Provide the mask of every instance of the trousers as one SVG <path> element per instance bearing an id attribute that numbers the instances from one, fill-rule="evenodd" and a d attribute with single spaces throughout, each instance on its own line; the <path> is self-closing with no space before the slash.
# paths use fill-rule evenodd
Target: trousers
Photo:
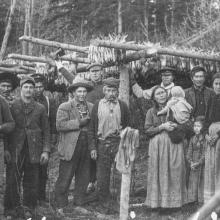
<path id="1" fill-rule="evenodd" d="M 30 163 L 29 151 L 28 150 L 27 142 L 26 143 L 26 140 L 23 148 L 18 158 L 16 163 L 11 163 L 7 164 L 6 169 L 6 185 L 4 205 L 6 211 L 12 210 L 21 205 L 22 196 L 21 195 L 21 180 L 24 180 L 22 181 L 23 191 L 23 205 L 31 209 L 35 208 L 37 204 L 38 193 L 39 171 L 39 163 L 34 164 Z"/>
<path id="2" fill-rule="evenodd" d="M 116 191 L 114 190 L 120 191 L 120 180 L 121 182 L 120 173 L 116 170 L 115 165 L 115 157 L 118 150 L 120 139 L 119 137 L 111 137 L 113 138 L 108 138 L 105 140 L 99 140 L 98 147 L 97 169 L 97 187 L 99 198 L 99 200 L 103 200 L 107 199 L 110 195 L 110 183 L 111 171 L 113 167 L 113 169 L 112 178 L 114 183 L 113 184 L 113 190 Z M 121 194 L 118 191 L 119 195 Z"/>
<path id="3" fill-rule="evenodd" d="M 4 159 L 4 145 L 3 140 L 0 140 L 0 216 L 3 215 L 4 211 L 3 205 L 4 197 L 4 166 L 5 168 Z"/>
<path id="4" fill-rule="evenodd" d="M 74 176 L 75 176 L 75 187 L 74 202 L 77 203 L 82 201 L 86 196 L 86 192 L 89 181 L 90 175 L 89 162 L 90 164 L 90 156 L 88 148 L 88 139 L 87 132 L 82 130 L 78 138 L 74 153 L 71 160 L 69 161 L 64 160 L 60 160 L 59 169 L 59 175 L 55 185 L 55 198 L 57 207 L 60 208 L 64 207 L 68 205 L 68 193 L 71 182 Z"/>

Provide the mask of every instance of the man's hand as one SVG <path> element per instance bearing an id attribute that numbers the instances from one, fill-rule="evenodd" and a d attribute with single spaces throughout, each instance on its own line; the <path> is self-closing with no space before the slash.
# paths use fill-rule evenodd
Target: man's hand
<path id="1" fill-rule="evenodd" d="M 10 163 L 11 161 L 11 155 L 9 151 L 7 150 L 4 151 L 4 156 L 6 163 Z"/>
<path id="2" fill-rule="evenodd" d="M 89 123 L 90 119 L 90 117 L 88 116 L 82 119 L 80 119 L 80 127 L 84 127 L 85 126 Z"/>
<path id="3" fill-rule="evenodd" d="M 94 160 L 98 159 L 97 158 L 97 151 L 96 150 L 92 150 L 91 153 L 91 158 Z"/>
<path id="4" fill-rule="evenodd" d="M 49 157 L 49 153 L 48 152 L 44 152 L 41 154 L 40 163 L 41 165 L 45 165 L 44 164 L 48 163 Z"/>

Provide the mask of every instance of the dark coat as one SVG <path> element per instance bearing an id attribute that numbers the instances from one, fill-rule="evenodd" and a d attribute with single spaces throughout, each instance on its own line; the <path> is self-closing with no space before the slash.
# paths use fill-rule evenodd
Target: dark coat
<path id="1" fill-rule="evenodd" d="M 195 114 L 196 104 L 196 98 L 195 91 L 194 87 L 192 87 L 185 90 L 185 97 L 187 102 L 193 107 L 193 111 L 192 111 L 191 115 L 193 118 Z M 211 88 L 205 87 L 204 90 L 204 98 L 206 109 L 205 115 L 207 115 L 210 109 L 208 105 L 208 104 L 210 101 L 211 100 L 215 97 L 215 93 Z"/>
<path id="2" fill-rule="evenodd" d="M 31 102 L 25 114 L 25 110 L 23 101 L 19 98 L 12 103 L 11 110 L 12 115 L 15 121 L 15 127 L 14 131 L 10 134 L 9 139 L 9 150 L 12 156 L 12 162 L 16 162 L 21 151 L 24 146 L 25 140 L 27 140 L 28 147 L 29 151 L 30 161 L 32 163 L 40 163 L 40 157 L 43 152 L 50 152 L 50 132 L 47 113 L 45 107 L 39 103 L 34 101 Z"/>
<path id="3" fill-rule="evenodd" d="M 10 111 L 9 106 L 5 99 L 1 96 L 0 97 L 0 126 L 1 124 L 0 133 L 0 139 L 4 138 L 3 137 L 3 134 L 7 134 L 13 130 L 15 126 L 15 124 Z"/>
<path id="4" fill-rule="evenodd" d="M 50 131 L 51 134 L 55 134 L 57 133 L 56 130 L 56 116 L 57 110 L 55 100 L 52 98 L 50 98 L 44 95 L 40 96 L 42 97 L 35 97 L 35 101 L 39 102 L 40 104 L 44 105 L 44 106 L 46 109 L 47 114 L 49 119 Z M 49 111 L 48 109 L 49 107 Z"/>
<path id="5" fill-rule="evenodd" d="M 91 120 L 88 133 L 89 145 L 89 147 L 90 151 L 96 149 L 96 148 L 98 144 L 98 138 L 97 134 L 98 130 L 98 108 L 100 99 L 95 104 L 92 110 L 91 116 Z M 127 106 L 123 101 L 119 100 L 119 102 L 121 113 L 121 125 L 122 129 L 123 129 L 128 126 L 129 126 L 130 121 L 129 110 Z"/>

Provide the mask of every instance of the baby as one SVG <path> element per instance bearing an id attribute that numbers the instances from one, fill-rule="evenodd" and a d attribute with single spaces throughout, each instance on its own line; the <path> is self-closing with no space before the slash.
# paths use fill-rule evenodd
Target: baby
<path id="1" fill-rule="evenodd" d="M 157 113 L 158 116 L 166 113 L 169 115 L 171 109 L 173 116 L 177 123 L 182 124 L 183 124 L 189 120 L 190 116 L 190 114 L 193 108 L 192 107 L 185 99 L 185 93 L 183 89 L 179 86 L 174 86 L 171 90 L 171 97 L 169 101 L 168 101 L 166 105 L 162 110 Z"/>

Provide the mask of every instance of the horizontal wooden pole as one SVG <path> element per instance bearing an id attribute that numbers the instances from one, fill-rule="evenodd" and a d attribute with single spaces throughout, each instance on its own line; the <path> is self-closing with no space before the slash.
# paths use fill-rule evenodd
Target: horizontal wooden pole
<path id="1" fill-rule="evenodd" d="M 62 43 L 54 41 L 51 41 L 43 39 L 36 38 L 28 36 L 23 36 L 18 39 L 21 41 L 25 41 L 30 42 L 36 44 L 52 47 L 61 48 L 67 50 L 75 51 L 77 52 L 86 53 L 88 52 L 88 48 L 87 47 L 83 47 L 77 46 L 70 44 Z"/>
<path id="2" fill-rule="evenodd" d="M 8 57 L 9 58 L 23 60 L 31 62 L 38 62 L 47 63 L 51 63 L 51 59 L 46 57 L 42 57 L 32 56 L 17 54 L 9 54 Z M 71 62 L 81 63 L 85 63 L 89 64 L 90 63 L 88 59 L 86 58 L 75 57 L 70 55 L 65 55 L 61 57 L 59 57 L 60 60 L 73 61 Z"/>
<path id="3" fill-rule="evenodd" d="M 0 72 L 7 72 L 21 74 L 28 74 L 29 72 L 28 71 L 16 68 L 12 68 L 0 67 Z"/>
<path id="4" fill-rule="evenodd" d="M 215 55 L 211 55 L 202 53 L 195 52 L 182 50 L 178 50 L 166 48 L 155 46 L 155 51 L 156 49 L 158 54 L 159 54 L 175 56 L 189 58 L 203 59 L 206 60 L 215 61 L 219 62 L 220 60 L 220 56 Z M 92 40 L 91 43 L 92 44 L 96 46 L 112 48 L 121 49 L 138 51 L 141 50 L 148 50 L 152 48 L 153 50 L 154 46 L 151 47 L 149 46 L 137 44 L 124 43 L 120 43 L 108 41 L 100 40 Z"/>

